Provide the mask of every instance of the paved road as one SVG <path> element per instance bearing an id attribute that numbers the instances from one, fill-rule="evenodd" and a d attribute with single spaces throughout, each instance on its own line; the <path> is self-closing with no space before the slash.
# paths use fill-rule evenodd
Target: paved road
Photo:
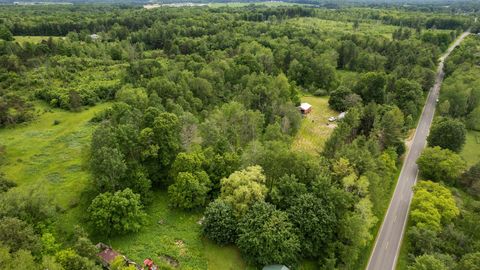
<path id="1" fill-rule="evenodd" d="M 449 48 L 439 61 L 435 83 L 430 91 L 415 133 L 413 141 L 402 168 L 393 197 L 391 201 L 383 223 L 377 236 L 376 242 L 366 270 L 395 270 L 397 258 L 400 248 L 407 219 L 411 200 L 413 194 L 412 188 L 416 182 L 418 171 L 416 161 L 419 156 L 426 145 L 426 141 L 433 118 L 437 99 L 444 75 L 444 61 L 453 50 L 470 33 L 467 31 L 460 36 Z"/>

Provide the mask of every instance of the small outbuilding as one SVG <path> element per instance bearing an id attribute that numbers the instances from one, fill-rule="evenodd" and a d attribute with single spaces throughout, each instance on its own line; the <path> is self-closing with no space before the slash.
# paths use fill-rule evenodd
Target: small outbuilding
<path id="1" fill-rule="evenodd" d="M 342 112 L 338 115 L 337 119 L 340 120 L 342 120 L 344 117 L 345 119 L 346 113 L 347 112 Z"/>
<path id="2" fill-rule="evenodd" d="M 312 109 L 312 105 L 308 103 L 300 103 L 302 104 L 298 107 L 300 111 L 303 115 L 309 114 L 310 113 Z"/>
<path id="3" fill-rule="evenodd" d="M 96 247 L 99 251 L 99 253 L 97 253 L 97 256 L 100 261 L 104 267 L 104 268 L 109 269 L 112 263 L 118 256 L 122 257 L 125 263 L 125 266 L 134 266 L 137 270 L 142 270 L 142 268 L 133 261 L 129 259 L 113 249 L 113 248 L 101 242 L 96 245 Z M 156 270 L 157 269 L 151 268 L 148 269 Z M 153 260 L 152 263 L 153 265 Z"/>
<path id="4" fill-rule="evenodd" d="M 100 36 L 96 34 L 91 34 L 90 37 L 92 40 L 93 41 L 99 40 L 100 38 Z"/>
<path id="5" fill-rule="evenodd" d="M 264 270 L 290 270 L 287 266 L 283 265 L 267 265 L 269 266 L 265 266 L 261 269 Z"/>

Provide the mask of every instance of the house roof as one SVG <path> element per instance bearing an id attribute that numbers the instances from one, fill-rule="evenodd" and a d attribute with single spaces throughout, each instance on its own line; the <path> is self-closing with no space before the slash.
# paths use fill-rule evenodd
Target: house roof
<path id="1" fill-rule="evenodd" d="M 266 265 L 268 266 L 264 266 L 262 270 L 289 270 L 289 268 L 284 265 Z"/>
<path id="2" fill-rule="evenodd" d="M 96 255 L 99 256 L 104 262 L 108 263 L 111 263 L 116 257 L 120 255 L 119 253 L 114 250 L 110 248 L 107 248 L 105 249 Z"/>
<path id="3" fill-rule="evenodd" d="M 307 110 L 311 108 L 313 106 L 308 103 L 300 103 L 302 104 L 298 107 L 302 110 Z"/>

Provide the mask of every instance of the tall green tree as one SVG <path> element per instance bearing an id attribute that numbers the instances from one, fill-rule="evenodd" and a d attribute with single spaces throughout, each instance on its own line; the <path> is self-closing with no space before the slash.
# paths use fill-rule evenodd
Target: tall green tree
<path id="1" fill-rule="evenodd" d="M 212 240 L 218 244 L 223 245 L 233 243 L 235 243 L 237 236 L 237 227 L 238 223 L 236 218 L 234 214 L 234 210 L 232 206 L 220 199 L 218 199 L 209 204 L 204 213 L 205 218 L 202 223 L 202 234 L 211 240 Z"/>
<path id="2" fill-rule="evenodd" d="M 357 83 L 354 88 L 354 92 L 360 95 L 365 103 L 374 102 L 378 104 L 382 104 L 385 102 L 386 94 L 386 89 L 385 91 L 386 83 L 386 75 L 383 73 L 374 72 L 370 72 L 361 76 L 361 77 Z"/>
<path id="3" fill-rule="evenodd" d="M 267 194 L 267 189 L 265 185 L 265 177 L 260 166 L 251 166 L 243 170 L 232 173 L 229 177 L 221 180 L 221 193 L 219 198 L 232 205 L 235 211 L 236 216 L 241 216 L 247 212 L 248 210 L 254 203 L 264 201 Z"/>
<path id="4" fill-rule="evenodd" d="M 103 233 L 107 235 L 116 235 L 125 234 L 131 232 L 138 232 L 144 223 L 146 216 L 144 212 L 143 207 L 140 201 L 140 196 L 127 188 L 127 189 L 113 193 L 108 192 L 100 194 L 96 197 L 88 208 L 89 220 L 90 222 L 98 233 Z"/>
<path id="5" fill-rule="evenodd" d="M 239 233 L 237 244 L 245 258 L 249 262 L 255 265 L 283 264 L 292 265 L 297 261 L 300 250 L 300 243 L 298 238 L 295 233 L 294 227 L 288 219 L 288 215 L 282 211 L 276 210 L 273 205 L 263 202 L 257 202 L 246 214 L 240 222 L 238 227 Z"/>
<path id="6" fill-rule="evenodd" d="M 207 174 L 203 171 L 198 171 L 193 173 L 187 172 L 181 172 L 176 176 L 173 184 L 168 188 L 168 192 L 170 200 L 171 205 L 177 207 L 185 209 L 192 209 L 198 207 L 204 206 L 206 202 L 207 196 L 210 189 L 210 181 Z"/>
<path id="7" fill-rule="evenodd" d="M 466 129 L 464 124 L 460 121 L 455 119 L 447 118 L 438 118 L 433 124 L 431 128 L 430 133 L 427 139 L 429 146 L 439 146 L 445 149 L 449 149 L 456 152 L 460 152 L 466 140 Z"/>
<path id="8" fill-rule="evenodd" d="M 408 270 L 448 270 L 448 269 L 442 261 L 431 255 L 423 255 L 415 259 L 415 263 L 411 266 L 408 267 Z"/>
<path id="9" fill-rule="evenodd" d="M 417 161 L 418 166 L 421 174 L 424 178 L 436 181 L 443 181 L 447 183 L 456 183 L 460 176 L 466 168 L 466 162 L 462 158 L 462 157 L 448 149 L 443 149 L 437 146 L 432 148 L 430 147 L 425 149 L 420 156 Z"/>
<path id="10" fill-rule="evenodd" d="M 6 41 L 13 41 L 13 36 L 11 32 L 6 26 L 2 25 L 0 25 L 0 39 L 2 39 Z"/>
<path id="11" fill-rule="evenodd" d="M 460 212 L 450 191 L 445 187 L 440 184 L 429 181 L 421 181 L 416 186 L 414 192 L 414 196 L 412 200 L 411 211 L 410 215 L 413 225 L 422 228 L 426 228 L 433 231 L 439 231 L 442 224 L 448 224 L 454 217 L 458 216 Z"/>
<path id="12" fill-rule="evenodd" d="M 288 210 L 289 218 L 299 232 L 299 237 L 301 245 L 302 255 L 312 258 L 316 258 L 325 251 L 324 250 L 333 239 L 333 235 L 337 224 L 337 219 L 334 207 L 332 203 L 321 199 L 310 193 L 306 193 L 297 197 L 294 201 L 292 205 Z"/>

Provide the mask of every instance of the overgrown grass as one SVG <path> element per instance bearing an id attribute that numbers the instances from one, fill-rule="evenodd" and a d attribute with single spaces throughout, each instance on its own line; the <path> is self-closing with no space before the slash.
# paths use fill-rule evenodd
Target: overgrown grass
<path id="1" fill-rule="evenodd" d="M 309 17 L 307 18 L 295 18 L 288 21 L 288 23 L 292 23 L 303 27 L 310 28 L 316 31 L 320 31 L 326 33 L 330 36 L 332 35 L 339 37 L 346 34 L 356 33 L 360 33 L 368 36 L 375 37 L 383 37 L 391 40 L 393 31 L 399 27 L 378 23 L 362 22 L 357 29 L 353 28 L 353 22 L 347 22 L 328 20 L 317 18 Z"/>
<path id="2" fill-rule="evenodd" d="M 295 137 L 291 147 L 295 150 L 305 152 L 315 155 L 319 155 L 323 148 L 325 142 L 333 131 L 335 125 L 328 122 L 328 118 L 331 116 L 336 116 L 339 114 L 328 107 L 328 97 L 322 97 L 306 96 L 301 98 L 301 102 L 306 102 L 312 104 L 312 112 L 304 117 L 302 120 L 302 124 L 299 131 Z"/>
<path id="3" fill-rule="evenodd" d="M 43 41 L 47 41 L 49 38 L 49 36 L 14 36 L 14 41 L 15 41 L 19 43 L 23 43 L 27 42 L 34 43 L 38 43 Z M 62 37 L 60 37 L 52 36 L 52 39 L 58 39 Z"/>
<path id="4" fill-rule="evenodd" d="M 106 242 L 122 253 L 126 255 L 135 261 L 140 262 L 149 257 L 155 261 L 159 261 L 163 260 L 161 256 L 167 256 L 176 260 L 179 264 L 181 269 L 248 269 L 240 255 L 238 249 L 232 246 L 225 247 L 221 247 L 201 237 L 200 232 L 200 226 L 198 223 L 202 216 L 202 212 L 186 212 L 168 207 L 168 197 L 166 192 L 156 192 L 154 195 L 154 202 L 147 208 L 148 220 L 146 224 L 139 233 L 109 239 L 105 238 L 99 238 L 98 240 Z"/>
<path id="5" fill-rule="evenodd" d="M 66 219 L 61 218 L 62 222 L 61 226 L 66 229 L 74 227 L 77 217 L 70 216 L 80 200 L 80 192 L 88 185 L 89 173 L 83 162 L 90 140 L 92 131 L 94 127 L 89 121 L 95 113 L 109 106 L 109 104 L 104 104 L 93 107 L 80 112 L 72 112 L 56 109 L 51 109 L 40 103 L 36 103 L 38 117 L 31 122 L 15 127 L 0 130 L 0 145 L 4 146 L 6 150 L 5 162 L 2 170 L 8 178 L 16 182 L 20 188 L 40 187 L 48 193 L 61 208 L 68 209 Z M 59 121 L 55 126 L 54 121 Z"/>
<path id="6" fill-rule="evenodd" d="M 461 152 L 461 156 L 466 160 L 469 167 L 480 161 L 480 132 L 476 131 L 469 130 L 467 133 L 466 143 L 463 148 Z"/>

